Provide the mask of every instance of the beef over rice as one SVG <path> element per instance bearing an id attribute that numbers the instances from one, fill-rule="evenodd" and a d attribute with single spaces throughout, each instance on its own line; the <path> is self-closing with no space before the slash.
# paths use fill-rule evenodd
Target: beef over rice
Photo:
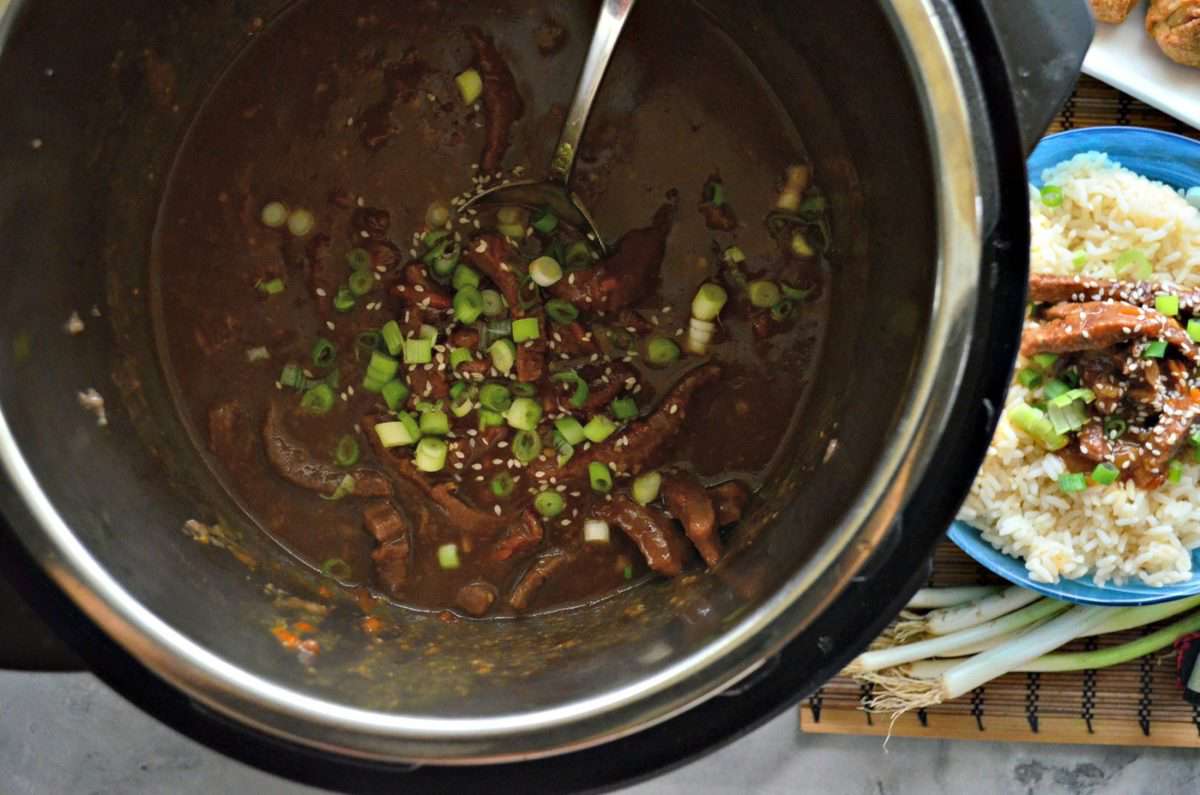
<path id="1" fill-rule="evenodd" d="M 1043 174 L 1045 188 L 1031 192 L 1031 313 L 1022 337 L 1022 354 L 1003 415 L 960 518 L 981 529 L 985 538 L 1005 553 L 1023 558 L 1033 580 L 1048 582 L 1092 574 L 1097 583 L 1138 578 L 1151 586 L 1183 581 L 1192 577 L 1190 549 L 1200 546 L 1200 266 L 1200 212 L 1173 189 L 1137 175 L 1093 151 L 1057 165 Z"/>

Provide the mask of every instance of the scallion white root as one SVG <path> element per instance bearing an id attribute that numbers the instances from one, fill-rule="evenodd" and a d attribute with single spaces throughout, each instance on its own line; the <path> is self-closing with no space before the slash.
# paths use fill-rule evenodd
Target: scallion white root
<path id="1" fill-rule="evenodd" d="M 906 609 L 930 609 L 952 607 L 961 605 L 995 595 L 1001 590 L 999 586 L 962 586 L 958 587 L 924 588 L 917 591 L 906 605 Z"/>
<path id="2" fill-rule="evenodd" d="M 1036 601 L 1041 597 L 1035 592 L 1013 585 L 999 594 L 991 596 L 960 606 L 931 611 L 925 618 L 926 632 L 935 635 L 949 634 L 987 622 L 1012 612 Z"/>
<path id="3" fill-rule="evenodd" d="M 1069 604 L 1049 599 L 1044 599 L 1022 609 L 980 625 L 971 627 L 956 633 L 883 649 L 865 652 L 850 663 L 846 670 L 852 674 L 872 672 L 928 658 L 952 654 L 958 649 L 1005 635 L 1067 609 Z"/>

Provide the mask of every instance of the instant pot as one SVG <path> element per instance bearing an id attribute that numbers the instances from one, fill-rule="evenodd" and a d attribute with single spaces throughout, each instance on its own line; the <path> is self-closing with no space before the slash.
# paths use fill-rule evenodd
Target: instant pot
<path id="1" fill-rule="evenodd" d="M 6 576 L 78 658 L 131 701 L 170 725 L 236 758 L 308 783 L 353 790 L 502 786 L 562 790 L 610 787 L 656 773 L 739 736 L 810 693 L 876 636 L 928 574 L 928 557 L 956 510 L 986 449 L 1007 384 L 1022 323 L 1029 242 L 1025 156 L 1073 85 L 1093 28 L 1083 0 L 845 0 L 837 4 L 731 0 L 641 0 L 707 16 L 748 55 L 798 124 L 830 202 L 836 258 L 830 344 L 786 459 L 733 542 L 737 552 L 717 570 L 688 582 L 655 582 L 583 609 L 502 621 L 441 621 L 434 615 L 395 608 L 387 618 L 395 630 L 379 642 L 360 631 L 353 595 L 329 592 L 250 522 L 216 483 L 184 432 L 163 382 L 149 316 L 148 253 L 162 186 L 187 125 L 225 65 L 290 3 L 280 0 L 70 2 L 66 0 L 13 0 L 0 23 L 0 256 L 8 274 L 0 316 L 0 455 L 8 481 L 0 498 L 8 523 L 0 552 Z M 319 599 L 332 609 L 322 626 L 336 641 L 310 666 L 283 650 L 267 630 L 301 600 Z M 10 665 L 72 665 L 33 627 L 4 652 Z M 228 528 L 202 545 L 183 529 L 191 519 Z M 106 425 L 78 399 L 90 388 L 105 399 Z M 83 335 L 63 331 L 72 311 L 86 323 Z M 627 36 L 639 37 L 636 9 Z"/>

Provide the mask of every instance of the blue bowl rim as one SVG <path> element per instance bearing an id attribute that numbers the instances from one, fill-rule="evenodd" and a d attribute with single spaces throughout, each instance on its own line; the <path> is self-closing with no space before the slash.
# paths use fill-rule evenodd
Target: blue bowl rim
<path id="1" fill-rule="evenodd" d="M 1078 604 L 1102 606 L 1133 606 L 1163 603 L 1200 594 L 1200 570 L 1194 572 L 1191 581 L 1164 586 L 1159 593 L 1121 590 L 1122 586 L 1096 585 L 1089 575 L 1079 578 L 1061 580 L 1057 583 L 1043 583 L 1032 580 L 1022 560 L 1008 555 L 987 542 L 979 529 L 962 520 L 955 520 L 948 529 L 947 538 L 977 563 L 1006 581 L 1051 597 Z M 1158 137 L 1200 150 L 1200 141 L 1174 132 L 1152 128 L 1128 125 L 1107 125 L 1063 130 L 1044 137 L 1039 143 L 1102 133 Z M 1028 174 L 1030 181 L 1040 182 L 1040 175 Z M 1082 589 L 1084 593 L 1074 593 L 1075 587 Z M 1096 591 L 1104 596 L 1094 595 Z"/>

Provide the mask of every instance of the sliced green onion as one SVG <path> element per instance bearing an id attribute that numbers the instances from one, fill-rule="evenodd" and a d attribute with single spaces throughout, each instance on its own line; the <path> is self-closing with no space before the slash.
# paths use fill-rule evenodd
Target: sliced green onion
<path id="1" fill-rule="evenodd" d="M 307 380 L 300 366 L 294 363 L 289 363 L 283 367 L 278 381 L 284 386 L 289 388 L 300 389 L 304 388 Z"/>
<path id="2" fill-rule="evenodd" d="M 440 281 L 444 282 L 450 279 L 458 266 L 461 255 L 461 246 L 456 242 L 446 241 L 439 249 L 431 264 L 435 276 Z"/>
<path id="3" fill-rule="evenodd" d="M 1018 382 L 1027 389 L 1036 389 L 1042 382 L 1042 375 L 1032 368 L 1023 368 L 1018 372 L 1017 377 Z"/>
<path id="4" fill-rule="evenodd" d="M 499 498 L 507 497 L 513 493 L 515 487 L 515 483 L 511 474 L 506 471 L 501 471 L 492 478 L 489 485 L 491 491 L 493 495 Z"/>
<path id="5" fill-rule="evenodd" d="M 1104 419 L 1103 427 L 1105 436 L 1111 439 L 1116 439 L 1123 435 L 1127 429 L 1127 423 L 1124 419 L 1117 417 L 1108 417 Z"/>
<path id="6" fill-rule="evenodd" d="M 1052 184 L 1041 187 L 1040 194 L 1042 203 L 1048 207 L 1057 207 L 1062 205 L 1063 201 L 1063 192 L 1061 187 Z"/>
<path id="7" fill-rule="evenodd" d="M 612 415 L 618 420 L 628 420 L 637 417 L 639 412 L 636 401 L 630 397 L 626 397 L 613 400 L 610 404 L 609 408 Z"/>
<path id="8" fill-rule="evenodd" d="M 542 443 L 540 437 L 532 431 L 520 430 L 514 437 L 511 444 L 512 453 L 522 463 L 529 463 L 538 457 L 542 450 Z"/>
<path id="9" fill-rule="evenodd" d="M 473 408 L 473 403 L 470 394 L 465 394 L 457 398 L 452 398 L 450 409 L 451 413 L 457 418 L 462 418 L 468 415 Z"/>
<path id="10" fill-rule="evenodd" d="M 394 379 L 382 385 L 380 392 L 389 410 L 395 411 L 406 401 L 410 393 L 408 386 L 402 381 L 398 379 Z"/>
<path id="11" fill-rule="evenodd" d="M 553 435 L 553 445 L 556 452 L 556 459 L 559 466 L 565 465 L 573 456 L 575 451 L 574 446 L 565 439 L 562 434 L 556 431 Z"/>
<path id="12" fill-rule="evenodd" d="M 736 266 L 746 261 L 746 257 L 743 251 L 738 246 L 730 246 L 723 251 L 722 255 L 722 259 L 726 262 Z"/>
<path id="13" fill-rule="evenodd" d="M 1056 432 L 1051 422 L 1044 412 L 1034 407 L 1023 403 L 1019 403 L 1008 411 L 1008 418 L 1014 426 L 1031 436 L 1049 450 L 1058 450 L 1065 446 L 1068 441 L 1066 437 Z"/>
<path id="14" fill-rule="evenodd" d="M 563 270 L 558 261 L 549 256 L 541 256 L 531 262 L 529 268 L 530 276 L 536 284 L 542 287 L 550 287 L 562 279 Z"/>
<path id="15" fill-rule="evenodd" d="M 389 320 L 380 330 L 379 334 L 382 339 L 389 354 L 396 356 L 400 355 L 404 345 L 404 337 L 399 325 L 395 320 Z"/>
<path id="16" fill-rule="evenodd" d="M 536 401 L 527 397 L 520 397 L 515 399 L 505 413 L 506 422 L 512 427 L 519 430 L 530 431 L 534 430 L 541 418 L 543 411 L 542 406 Z"/>
<path id="17" fill-rule="evenodd" d="M 375 424 L 374 431 L 378 437 L 382 446 L 388 448 L 415 444 L 420 438 L 420 430 L 416 419 L 410 414 L 406 412 L 400 412 L 396 420 Z"/>
<path id="18" fill-rule="evenodd" d="M 1141 355 L 1142 358 L 1161 358 L 1165 355 L 1168 345 L 1167 341 L 1161 340 L 1155 340 L 1146 345 Z"/>
<path id="19" fill-rule="evenodd" d="M 473 357 L 473 353 L 470 348 L 462 347 L 453 347 L 450 352 L 449 362 L 451 370 L 455 370 L 461 364 L 471 361 Z"/>
<path id="20" fill-rule="evenodd" d="M 356 303 L 356 297 L 347 286 L 342 286 L 337 289 L 332 303 L 335 310 L 340 313 L 346 313 L 351 311 L 354 307 Z"/>
<path id="21" fill-rule="evenodd" d="M 507 411 L 512 403 L 512 397 L 509 390 L 504 385 L 493 383 L 487 383 L 480 388 L 479 398 L 481 405 L 492 411 L 499 412 Z"/>
<path id="22" fill-rule="evenodd" d="M 516 351 L 514 343 L 507 339 L 498 339 L 487 349 L 492 362 L 496 370 L 506 375 L 511 371 L 515 363 Z"/>
<path id="23" fill-rule="evenodd" d="M 1148 279 L 1153 274 L 1153 269 L 1147 257 L 1141 250 L 1131 249 L 1122 253 L 1113 264 L 1116 274 L 1123 274 L 1128 271 L 1133 278 L 1140 280 Z"/>
<path id="24" fill-rule="evenodd" d="M 325 576 L 340 580 L 345 580 L 352 576 L 352 571 L 350 566 L 342 558 L 330 558 L 323 563 L 321 567 L 321 573 Z"/>
<path id="25" fill-rule="evenodd" d="M 576 320 L 579 315 L 579 311 L 573 304 L 561 299 L 552 299 L 546 302 L 545 307 L 547 315 L 555 322 L 561 324 L 568 324 Z"/>
<path id="26" fill-rule="evenodd" d="M 449 422 L 446 413 L 442 411 L 425 411 L 421 413 L 419 421 L 419 428 L 422 434 L 438 436 L 446 435 L 449 431 Z"/>
<path id="27" fill-rule="evenodd" d="M 360 455 L 360 451 L 358 443 L 354 436 L 348 434 L 342 436 L 338 441 L 334 453 L 334 459 L 336 464 L 343 467 L 349 467 L 354 465 L 359 459 Z"/>
<path id="28" fill-rule="evenodd" d="M 427 232 L 422 236 L 421 243 L 425 248 L 427 253 L 436 247 L 442 241 L 450 236 L 450 232 L 443 228 L 435 228 Z"/>
<path id="29" fill-rule="evenodd" d="M 376 281 L 372 272 L 365 270 L 357 270 L 352 272 L 348 278 L 348 288 L 353 295 L 360 297 L 365 295 L 374 289 Z"/>
<path id="30" fill-rule="evenodd" d="M 432 362 L 433 345 L 433 341 L 427 338 L 409 338 L 405 340 L 404 353 L 404 360 L 406 365 L 425 364 Z"/>
<path id="31" fill-rule="evenodd" d="M 1088 261 L 1088 257 L 1086 253 L 1077 253 L 1072 260 L 1072 266 L 1077 271 L 1082 270 L 1086 265 Z"/>
<path id="32" fill-rule="evenodd" d="M 1045 371 L 1049 369 L 1057 360 L 1058 358 L 1057 354 L 1049 353 L 1035 354 L 1032 359 L 1036 366 Z"/>
<path id="33" fill-rule="evenodd" d="M 533 218 L 530 225 L 539 232 L 547 235 L 552 233 L 558 226 L 559 220 L 550 208 L 542 208 Z"/>
<path id="34" fill-rule="evenodd" d="M 363 248 L 353 248 L 346 254 L 346 259 L 351 268 L 356 271 L 369 269 L 371 265 L 371 258 L 369 253 Z"/>
<path id="35" fill-rule="evenodd" d="M 439 565 L 442 569 L 449 570 L 458 569 L 460 565 L 460 560 L 457 545 L 452 543 L 439 546 L 437 550 L 437 557 Z"/>
<path id="36" fill-rule="evenodd" d="M 1061 491 L 1070 494 L 1085 491 L 1087 487 L 1086 479 L 1083 473 L 1065 473 L 1059 476 L 1059 486 Z"/>
<path id="37" fill-rule="evenodd" d="M 700 320 L 710 322 L 716 319 L 727 300 L 727 293 L 723 288 L 712 282 L 701 285 L 692 301 L 692 316 Z"/>
<path id="38" fill-rule="evenodd" d="M 589 481 L 592 489 L 597 492 L 606 494 L 612 490 L 613 484 L 613 480 L 611 472 L 606 464 L 598 461 L 591 461 L 588 467 Z"/>
<path id="39" fill-rule="evenodd" d="M 1048 402 L 1052 406 L 1064 407 L 1077 400 L 1087 404 L 1094 402 L 1095 396 L 1092 390 L 1084 388 L 1073 388 L 1062 394 L 1055 397 Z"/>
<path id="40" fill-rule="evenodd" d="M 518 344 L 530 340 L 536 339 L 541 336 L 539 320 L 535 317 L 525 317 L 513 321 L 512 326 L 512 333 L 514 342 Z"/>
<path id="41" fill-rule="evenodd" d="M 466 287 L 478 288 L 481 280 L 480 275 L 472 268 L 464 264 L 459 264 L 455 269 L 452 278 L 452 287 L 456 290 L 460 290 Z"/>
<path id="42" fill-rule="evenodd" d="M 632 495 L 634 500 L 642 505 L 646 505 L 657 499 L 661 488 L 662 476 L 659 472 L 652 470 L 641 475 L 634 480 L 632 486 Z"/>
<path id="43" fill-rule="evenodd" d="M 336 397 L 332 388 L 328 384 L 320 383 L 305 390 L 300 403 L 302 409 L 309 413 L 316 414 L 325 414 L 333 407 Z"/>
<path id="44" fill-rule="evenodd" d="M 751 303 L 755 306 L 761 308 L 773 307 L 782 300 L 782 294 L 780 289 L 774 282 L 767 280 L 755 280 L 748 285 L 748 293 Z"/>
<path id="45" fill-rule="evenodd" d="M 650 337 L 646 345 L 647 361 L 652 365 L 659 367 L 666 366 L 678 360 L 681 354 L 679 347 L 673 340 L 660 336 Z"/>
<path id="46" fill-rule="evenodd" d="M 611 531 L 607 522 L 597 519 L 589 519 L 584 521 L 583 534 L 583 538 L 586 543 L 609 543 L 611 535 Z M 626 565 L 626 580 L 632 576 L 632 567 Z"/>
<path id="47" fill-rule="evenodd" d="M 813 291 L 812 288 L 804 288 L 804 289 L 792 287 L 784 283 L 780 283 L 780 287 L 784 298 L 796 302 L 802 302 L 807 300 Z"/>
<path id="48" fill-rule="evenodd" d="M 794 312 L 794 304 L 789 300 L 782 300 L 770 308 L 771 317 L 775 320 L 780 322 L 785 320 Z"/>
<path id="49" fill-rule="evenodd" d="M 1168 316 L 1175 316 L 1179 314 L 1180 300 L 1178 295 L 1158 295 L 1155 299 L 1155 307 L 1158 312 Z"/>
<path id="50" fill-rule="evenodd" d="M 474 391 L 470 389 L 470 385 L 464 381 L 456 381 L 449 387 L 449 395 L 452 401 L 456 401 L 463 397 L 470 397 L 474 395 Z M 469 392 L 473 393 L 470 395 L 466 394 Z"/>
<path id="51" fill-rule="evenodd" d="M 480 74 L 475 68 L 470 68 L 455 76 L 455 81 L 464 104 L 468 106 L 474 105 L 481 97 L 483 90 L 483 82 Z"/>
<path id="52" fill-rule="evenodd" d="M 1190 339 L 1195 342 L 1200 342 L 1200 320 L 1194 319 L 1189 319 L 1187 326 L 1187 332 Z"/>
<path id="53" fill-rule="evenodd" d="M 1172 483 L 1179 483 L 1181 479 L 1183 468 L 1182 462 L 1178 460 L 1170 460 L 1168 467 L 1168 471 L 1167 480 Z"/>
<path id="54" fill-rule="evenodd" d="M 1065 405 L 1052 403 L 1048 406 L 1046 414 L 1052 425 L 1055 433 L 1062 434 L 1079 430 L 1089 419 L 1083 403 L 1079 401 L 1073 401 Z"/>
<path id="55" fill-rule="evenodd" d="M 586 438 L 583 427 L 578 420 L 570 416 L 564 416 L 555 420 L 554 424 L 555 428 L 569 444 L 574 445 L 582 443 Z"/>
<path id="56" fill-rule="evenodd" d="M 297 237 L 302 237 L 306 236 L 311 232 L 315 225 L 315 218 L 312 212 L 304 208 L 297 208 L 289 213 L 287 220 L 287 226 L 290 233 Z"/>
<path id="57" fill-rule="evenodd" d="M 722 182 L 719 180 L 710 180 L 707 184 L 706 198 L 708 203 L 715 207 L 721 207 L 725 202 L 724 187 Z"/>
<path id="58" fill-rule="evenodd" d="M 570 383 L 574 385 L 574 391 L 569 401 L 574 408 L 581 408 L 587 400 L 590 390 L 588 384 L 573 370 L 554 374 L 551 378 L 554 381 Z"/>
<path id="59" fill-rule="evenodd" d="M 1069 391 L 1070 389 L 1069 385 L 1058 379 L 1052 379 L 1046 383 L 1044 390 L 1044 394 L 1047 399 L 1053 399 Z"/>
<path id="60" fill-rule="evenodd" d="M 634 572 L 633 565 L 626 565 L 623 571 L 623 575 L 626 580 L 632 580 Z"/>
<path id="61" fill-rule="evenodd" d="M 467 285 L 456 291 L 453 301 L 453 310 L 455 319 L 464 324 L 469 324 L 475 322 L 483 312 L 483 300 L 480 291 L 475 287 Z"/>
<path id="62" fill-rule="evenodd" d="M 270 352 L 266 346 L 258 346 L 246 349 L 245 354 L 246 361 L 252 364 L 261 361 L 265 361 L 270 359 Z"/>
<path id="63" fill-rule="evenodd" d="M 691 352 L 700 355 L 706 354 L 710 343 L 717 327 L 713 322 L 691 317 L 689 320 L 688 331 L 686 339 L 686 348 Z"/>
<path id="64" fill-rule="evenodd" d="M 1102 462 L 1096 466 L 1091 474 L 1091 479 L 1095 482 L 1101 485 L 1110 485 L 1118 479 L 1120 473 L 1114 465 L 1108 462 Z"/>
<path id="65" fill-rule="evenodd" d="M 379 351 L 374 351 L 368 363 L 367 372 L 368 377 L 383 383 L 391 380 L 398 373 L 399 362 L 395 359 Z"/>
<path id="66" fill-rule="evenodd" d="M 504 316 L 507 312 L 507 308 L 502 295 L 494 290 L 488 289 L 481 291 L 482 305 L 482 310 L 485 317 L 492 318 L 496 318 Z"/>
<path id="67" fill-rule="evenodd" d="M 491 319 L 483 324 L 480 340 L 480 346 L 485 349 L 489 347 L 496 340 L 510 337 L 512 333 L 512 322 L 509 318 Z"/>
<path id="68" fill-rule="evenodd" d="M 565 501 L 561 495 L 557 492 L 552 490 L 545 490 L 535 496 L 533 504 L 536 511 L 545 518 L 553 518 L 561 514 L 565 509 Z"/>
<path id="69" fill-rule="evenodd" d="M 606 416 L 598 414 L 589 420 L 589 421 L 584 427 L 584 435 L 590 441 L 596 443 L 602 442 L 614 433 L 617 428 L 616 424 Z"/>
<path id="70" fill-rule="evenodd" d="M 525 236 L 525 228 L 524 224 L 511 224 L 499 223 L 496 228 L 498 232 L 510 240 L 517 241 L 523 240 Z"/>
<path id="71" fill-rule="evenodd" d="M 331 342 L 324 338 L 318 337 L 311 351 L 311 356 L 314 366 L 323 369 L 333 364 L 336 358 L 337 350 L 336 346 Z"/>
<path id="72" fill-rule="evenodd" d="M 433 437 L 423 437 L 417 444 L 415 455 L 415 464 L 419 471 L 432 473 L 440 471 L 445 467 L 448 451 L 448 445 L 444 440 Z"/>
<path id="73" fill-rule="evenodd" d="M 376 330 L 366 330 L 356 334 L 356 360 L 362 355 L 370 355 L 378 346 L 381 339 L 381 332 Z"/>
<path id="74" fill-rule="evenodd" d="M 260 219 L 263 224 L 270 228 L 280 228 L 287 222 L 289 211 L 286 205 L 278 201 L 271 201 L 264 205 L 260 212 Z"/>
<path id="75" fill-rule="evenodd" d="M 479 414 L 479 429 L 483 430 L 489 427 L 498 427 L 505 425 L 503 414 L 501 413 L 486 409 L 480 409 Z"/>
<path id="76" fill-rule="evenodd" d="M 259 280 L 256 284 L 257 289 L 265 295 L 275 295 L 284 291 L 286 286 L 282 278 L 277 277 L 269 280 Z"/>
<path id="77" fill-rule="evenodd" d="M 790 245 L 792 252 L 798 256 L 805 257 L 811 257 L 816 253 L 801 231 L 796 230 L 791 234 Z"/>
<path id="78" fill-rule="evenodd" d="M 519 382 L 509 382 L 509 388 L 515 396 L 524 397 L 532 397 L 537 394 L 537 390 L 533 383 Z"/>
<path id="79" fill-rule="evenodd" d="M 580 240 L 573 243 L 567 247 L 563 260 L 566 270 L 575 271 L 585 269 L 591 266 L 594 260 L 593 252 L 588 244 L 584 241 Z"/>
<path id="80" fill-rule="evenodd" d="M 425 216 L 425 221 L 428 226 L 432 228 L 437 228 L 444 227 L 450 219 L 450 209 L 446 202 L 439 200 L 434 200 L 428 205 Z"/>

